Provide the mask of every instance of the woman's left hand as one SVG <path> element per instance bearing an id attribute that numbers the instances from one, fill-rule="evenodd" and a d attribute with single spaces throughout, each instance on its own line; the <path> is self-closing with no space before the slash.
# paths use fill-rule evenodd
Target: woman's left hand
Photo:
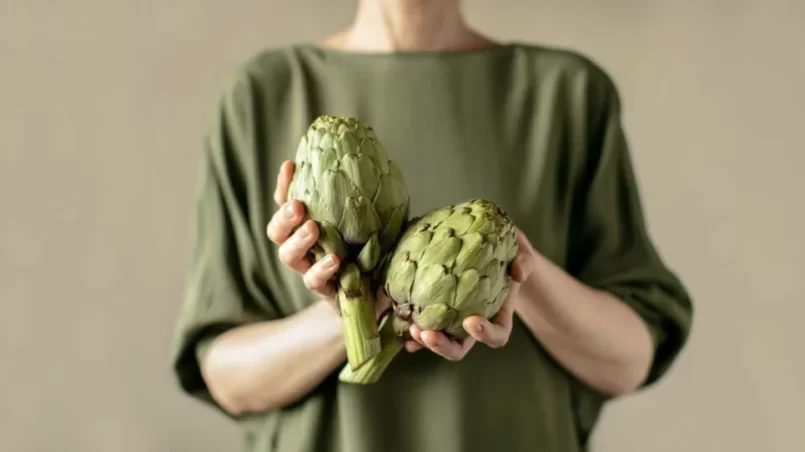
<path id="1" fill-rule="evenodd" d="M 492 348 L 498 348 L 506 345 L 511 334 L 515 309 L 515 301 L 519 287 L 530 275 L 533 268 L 534 248 L 522 232 L 518 228 L 517 235 L 518 253 L 512 263 L 510 272 L 511 278 L 508 297 L 494 317 L 488 320 L 481 316 L 472 316 L 464 319 L 463 326 L 470 336 L 459 340 L 453 339 L 440 332 L 420 329 L 416 324 L 410 327 L 411 335 L 417 345 L 408 344 L 406 348 L 410 353 L 422 348 L 427 348 L 447 359 L 453 361 L 458 361 L 464 358 L 476 342 L 481 342 Z"/>

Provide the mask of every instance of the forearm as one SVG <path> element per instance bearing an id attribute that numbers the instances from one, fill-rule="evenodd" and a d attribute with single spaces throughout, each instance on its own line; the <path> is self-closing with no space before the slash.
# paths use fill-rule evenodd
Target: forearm
<path id="1" fill-rule="evenodd" d="M 230 330 L 214 340 L 202 362 L 202 373 L 213 398 L 230 414 L 240 415 L 273 409 L 292 403 L 308 393 L 318 385 L 346 359 L 339 317 L 335 310 L 324 302 L 319 302 L 293 316 L 280 320 L 244 326 Z"/>
<path id="2" fill-rule="evenodd" d="M 608 395 L 622 395 L 636 390 L 647 377 L 653 356 L 653 341 L 645 322 L 627 305 L 610 294 L 589 287 L 579 282 L 537 252 L 534 258 L 535 268 L 529 279 L 521 286 L 516 303 L 516 312 L 549 353 L 570 372 L 590 386 Z"/>

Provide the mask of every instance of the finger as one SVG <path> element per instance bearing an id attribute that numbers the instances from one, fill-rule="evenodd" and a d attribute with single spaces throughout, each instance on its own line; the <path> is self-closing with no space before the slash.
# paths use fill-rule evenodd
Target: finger
<path id="1" fill-rule="evenodd" d="M 492 348 L 499 348 L 506 345 L 511 334 L 513 322 L 513 310 L 511 302 L 506 301 L 498 313 L 490 320 L 480 316 L 472 316 L 465 319 L 463 325 L 466 331 L 476 340 L 483 343 Z"/>
<path id="2" fill-rule="evenodd" d="M 307 254 L 318 238 L 318 229 L 313 221 L 309 220 L 281 245 L 278 252 L 280 261 L 287 267 L 291 268 L 299 272 L 305 272 L 310 268 L 311 264 L 307 258 Z"/>
<path id="3" fill-rule="evenodd" d="M 424 348 L 422 345 L 414 341 L 406 341 L 405 346 L 406 351 L 410 352 L 408 353 L 413 353 L 420 350 Z"/>
<path id="4" fill-rule="evenodd" d="M 425 344 L 422 339 L 421 337 L 422 329 L 417 326 L 418 325 L 412 324 L 409 328 L 409 332 L 412 338 L 412 340 L 419 344 L 423 346 L 425 346 Z"/>
<path id="5" fill-rule="evenodd" d="M 534 268 L 533 257 L 534 251 L 532 246 L 525 235 L 519 230 L 516 232 L 516 239 L 518 247 L 518 251 L 512 263 L 510 274 L 514 281 L 520 283 L 526 280 L 530 275 Z"/>
<path id="6" fill-rule="evenodd" d="M 330 297 L 336 292 L 331 282 L 331 280 L 338 270 L 340 261 L 337 255 L 328 255 L 310 267 L 303 275 L 303 281 L 307 288 L 324 296 Z"/>
<path id="7" fill-rule="evenodd" d="M 300 223 L 304 216 L 304 207 L 299 201 L 292 201 L 282 205 L 282 206 L 272 217 L 266 229 L 266 233 L 269 239 L 277 245 L 281 245 L 286 241 L 293 231 Z"/>
<path id="8" fill-rule="evenodd" d="M 521 283 L 525 281 L 530 275 L 533 268 L 532 260 L 525 255 L 519 253 L 515 258 L 512 263 L 510 274 L 514 282 Z"/>
<path id="9" fill-rule="evenodd" d="M 282 163 L 277 179 L 274 195 L 274 201 L 279 205 L 285 204 L 287 201 L 287 195 L 293 175 L 295 166 L 293 161 L 287 160 Z"/>
<path id="10" fill-rule="evenodd" d="M 452 340 L 443 334 L 435 331 L 426 330 L 421 332 L 421 338 L 425 345 L 432 351 L 451 361 L 457 361 L 463 358 L 475 342 L 475 339 L 471 337 L 460 341 Z"/>
<path id="11" fill-rule="evenodd" d="M 522 230 L 516 227 L 516 242 L 518 246 L 519 250 L 527 252 L 533 252 L 534 250 L 533 246 L 530 241 Z"/>

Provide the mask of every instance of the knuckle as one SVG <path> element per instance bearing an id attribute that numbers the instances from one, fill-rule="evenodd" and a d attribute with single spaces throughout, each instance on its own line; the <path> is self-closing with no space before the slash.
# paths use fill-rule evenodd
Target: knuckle
<path id="1" fill-rule="evenodd" d="M 290 227 L 283 223 L 281 219 L 274 217 L 272 219 L 267 227 L 267 233 L 270 239 L 276 243 L 280 243 L 284 242 L 288 238 L 290 231 Z"/>
<path id="2" fill-rule="evenodd" d="M 506 345 L 507 341 L 506 339 L 495 339 L 489 341 L 489 346 L 492 348 L 500 348 Z"/>
<path id="3" fill-rule="evenodd" d="M 279 259 L 281 263 L 287 267 L 292 267 L 294 263 L 294 259 L 283 249 L 281 249 L 279 253 Z"/>
<path id="4" fill-rule="evenodd" d="M 318 238 L 314 227 L 307 224 L 297 230 L 294 234 L 294 240 L 300 247 L 305 246 L 303 247 L 309 248 Z"/>
<path id="5" fill-rule="evenodd" d="M 286 241 L 280 246 L 278 254 L 279 254 L 279 259 L 282 264 L 286 266 L 291 267 L 295 265 L 298 258 L 298 252 L 296 252 L 294 244 L 291 240 Z"/>
<path id="6" fill-rule="evenodd" d="M 303 279 L 304 285 L 309 289 L 315 291 L 319 291 L 325 286 L 325 282 L 313 271 L 309 271 L 304 274 Z"/>

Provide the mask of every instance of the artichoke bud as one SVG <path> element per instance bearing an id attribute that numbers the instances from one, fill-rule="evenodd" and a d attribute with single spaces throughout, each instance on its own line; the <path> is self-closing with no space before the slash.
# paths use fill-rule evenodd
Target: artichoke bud
<path id="1" fill-rule="evenodd" d="M 381 255 L 380 245 L 378 240 L 377 235 L 372 235 L 371 239 L 366 243 L 358 255 L 356 261 L 357 265 L 362 272 L 371 272 L 377 265 Z"/>
<path id="2" fill-rule="evenodd" d="M 493 203 L 482 200 L 471 200 L 466 202 L 433 210 L 411 221 L 388 260 L 385 276 L 385 287 L 389 296 L 395 303 L 395 314 L 403 321 L 410 321 L 423 328 L 434 329 L 459 337 L 466 337 L 462 324 L 466 317 L 472 315 L 493 316 L 507 297 L 509 279 L 508 267 L 517 252 L 515 229 L 509 218 Z M 409 319 L 407 304 L 412 304 L 412 314 Z"/>
<path id="3" fill-rule="evenodd" d="M 373 305 L 375 301 L 371 287 L 371 275 L 380 273 L 379 262 L 384 262 L 387 251 L 395 245 L 407 220 L 409 197 L 401 172 L 392 162 L 372 129 L 357 118 L 324 115 L 315 119 L 300 140 L 296 152 L 296 168 L 288 193 L 289 199 L 296 199 L 305 205 L 308 215 L 319 224 L 320 236 L 316 246 L 311 250 L 318 260 L 326 254 L 337 254 L 341 259 L 341 270 L 337 276 L 339 291 L 337 296 L 342 314 L 346 347 L 350 365 L 356 368 L 379 351 L 379 339 Z"/>
<path id="4" fill-rule="evenodd" d="M 456 338 L 468 337 L 462 323 L 469 316 L 478 315 L 490 318 L 496 314 L 508 295 L 508 266 L 517 252 L 516 229 L 504 212 L 491 202 L 477 199 L 431 211 L 410 223 L 392 252 L 384 272 L 384 287 L 392 302 L 394 313 L 389 330 L 400 337 L 408 340 L 410 324 L 416 324 L 421 328 L 439 331 Z M 378 380 L 396 354 L 403 348 L 402 341 L 386 341 L 376 358 L 357 368 L 346 368 L 339 376 L 340 381 L 368 384 Z"/>

